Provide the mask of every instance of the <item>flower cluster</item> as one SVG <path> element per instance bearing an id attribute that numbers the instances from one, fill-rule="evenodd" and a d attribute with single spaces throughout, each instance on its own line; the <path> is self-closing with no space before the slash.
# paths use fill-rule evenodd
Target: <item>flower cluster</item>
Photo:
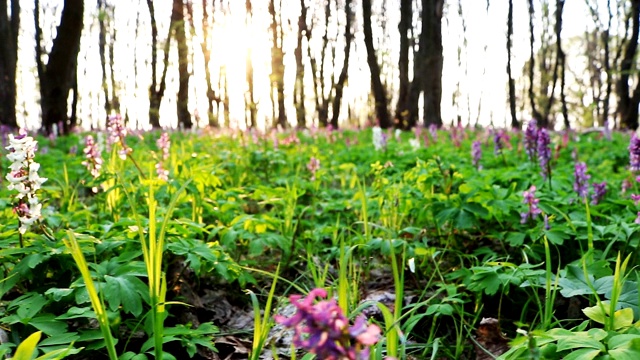
<path id="1" fill-rule="evenodd" d="M 155 143 L 162 152 L 162 159 L 155 165 L 156 173 L 159 179 L 164 181 L 168 181 L 169 171 L 164 168 L 164 162 L 169 158 L 170 150 L 170 144 L 171 144 L 169 136 L 165 131 Z"/>
<path id="2" fill-rule="evenodd" d="M 428 129 L 431 136 L 432 140 L 434 143 L 437 142 L 437 134 L 438 126 L 435 124 L 431 124 Z"/>
<path id="3" fill-rule="evenodd" d="M 307 163 L 307 168 L 311 173 L 312 174 L 311 181 L 315 181 L 316 177 L 316 172 L 319 170 L 320 166 L 320 162 L 317 158 L 313 157 L 311 157 L 308 164 Z"/>
<path id="4" fill-rule="evenodd" d="M 119 156 L 122 160 L 126 160 L 127 155 L 133 150 L 128 147 L 125 141 L 125 138 L 127 134 L 127 131 L 122 118 L 119 114 L 114 116 L 110 116 L 108 120 L 107 129 L 109 135 L 108 139 L 108 143 L 111 147 L 116 144 L 120 144 L 121 148 L 117 151 Z"/>
<path id="5" fill-rule="evenodd" d="M 493 138 L 494 144 L 494 154 L 499 156 L 502 152 L 503 147 L 502 140 L 502 135 L 501 131 L 495 131 L 494 134 Z"/>
<path id="6" fill-rule="evenodd" d="M 549 160 L 551 159 L 550 138 L 548 132 L 545 128 L 541 128 L 538 132 L 537 137 L 537 152 L 538 156 L 539 164 L 541 168 L 541 173 L 544 179 L 547 179 L 550 175 L 551 170 L 549 164 Z"/>
<path id="7" fill-rule="evenodd" d="M 275 320 L 286 327 L 294 329 L 293 345 L 315 354 L 318 359 L 335 360 L 360 360 L 369 359 L 369 346 L 373 345 L 379 340 L 380 328 L 375 325 L 368 325 L 364 314 L 357 317 L 353 325 L 349 327 L 349 321 L 337 304 L 335 300 L 321 300 L 313 304 L 317 297 L 326 298 L 327 292 L 323 289 L 318 288 L 311 291 L 306 298 L 302 299 L 300 295 L 291 295 L 290 302 L 298 309 L 293 316 L 288 318 L 279 315 L 275 315 Z"/>
<path id="8" fill-rule="evenodd" d="M 636 133 L 634 133 L 631 138 L 629 147 L 628 147 L 630 155 L 630 171 L 640 171 L 640 138 L 637 137 Z"/>
<path id="9" fill-rule="evenodd" d="M 599 203 L 604 197 L 605 196 L 607 191 L 606 186 L 607 185 L 606 181 L 604 181 L 600 183 L 593 183 L 592 185 L 594 190 L 594 194 L 592 196 L 591 204 L 595 205 Z"/>
<path id="10" fill-rule="evenodd" d="M 529 122 L 525 131 L 525 138 L 524 142 L 525 150 L 531 161 L 534 160 L 537 153 L 537 144 L 538 136 L 537 121 L 534 119 Z"/>
<path id="11" fill-rule="evenodd" d="M 588 196 L 588 181 L 591 176 L 586 173 L 587 167 L 584 162 L 579 162 L 575 164 L 574 179 L 575 177 L 573 188 L 577 193 L 580 198 L 584 198 L 584 197 Z"/>
<path id="12" fill-rule="evenodd" d="M 379 126 L 376 126 L 372 128 L 372 134 L 373 144 L 376 151 L 383 150 L 381 149 L 386 149 L 387 143 L 387 134 L 385 134 Z"/>
<path id="13" fill-rule="evenodd" d="M 162 160 L 167 160 L 169 157 L 170 146 L 171 144 L 170 139 L 168 133 L 164 132 L 156 142 L 157 147 L 162 151 Z"/>
<path id="14" fill-rule="evenodd" d="M 523 192 L 523 203 L 526 203 L 528 206 L 528 211 L 521 213 L 521 223 L 524 224 L 530 219 L 534 219 L 538 215 L 543 212 L 538 208 L 539 199 L 535 197 L 536 188 L 533 184 L 529 189 Z"/>
<path id="15" fill-rule="evenodd" d="M 471 151 L 472 159 L 473 166 L 474 166 L 479 170 L 481 169 L 480 160 L 482 155 L 482 151 L 481 142 L 477 140 L 473 142 Z"/>
<path id="16" fill-rule="evenodd" d="M 17 203 L 13 209 L 18 216 L 20 224 L 19 231 L 22 234 L 26 233 L 29 227 L 41 217 L 41 210 L 42 206 L 37 196 L 36 192 L 47 179 L 41 178 L 38 174 L 40 164 L 34 161 L 35 153 L 37 150 L 37 142 L 23 131 L 20 131 L 19 135 L 15 137 L 9 133 L 9 144 L 6 148 L 9 152 L 6 157 L 12 162 L 10 166 L 10 171 L 6 178 L 9 182 L 8 189 L 18 191 L 16 197 Z"/>
<path id="17" fill-rule="evenodd" d="M 89 171 L 94 178 L 96 178 L 100 175 L 100 171 L 102 167 L 103 161 L 100 150 L 97 143 L 94 140 L 93 136 L 89 135 L 85 139 L 85 146 L 83 150 L 86 160 L 81 163 L 89 170 Z"/>

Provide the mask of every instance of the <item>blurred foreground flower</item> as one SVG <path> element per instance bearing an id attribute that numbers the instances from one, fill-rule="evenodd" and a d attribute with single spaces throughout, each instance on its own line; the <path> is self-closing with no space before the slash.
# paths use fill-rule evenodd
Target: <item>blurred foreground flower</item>
<path id="1" fill-rule="evenodd" d="M 312 156 L 307 165 L 307 169 L 312 173 L 311 181 L 315 181 L 316 177 L 316 173 L 320 168 L 320 162 L 317 158 L 313 157 Z"/>
<path id="2" fill-rule="evenodd" d="M 538 136 L 537 121 L 534 119 L 529 122 L 525 131 L 525 138 L 524 143 L 526 152 L 529 157 L 530 161 L 534 160 L 537 153 L 537 142 Z"/>
<path id="3" fill-rule="evenodd" d="M 475 166 L 479 171 L 482 167 L 480 164 L 480 160 L 482 155 L 482 151 L 481 142 L 477 140 L 473 142 L 472 147 L 471 156 L 472 154 L 472 160 L 473 166 Z"/>
<path id="4" fill-rule="evenodd" d="M 118 150 L 118 155 L 122 160 L 126 160 L 127 155 L 133 150 L 126 145 L 125 139 L 127 132 L 122 117 L 119 115 L 109 117 L 107 126 L 107 130 L 109 134 L 108 143 L 109 145 L 120 144 L 122 148 Z"/>
<path id="5" fill-rule="evenodd" d="M 523 192 L 523 203 L 526 203 L 529 207 L 527 212 L 521 213 L 521 223 L 524 224 L 530 219 L 534 219 L 538 215 L 542 213 L 542 212 L 538 207 L 539 200 L 535 196 L 536 187 L 533 184 L 529 189 Z"/>
<path id="6" fill-rule="evenodd" d="M 579 162 L 575 164 L 574 178 L 575 178 L 573 187 L 576 192 L 580 198 L 584 198 L 584 197 L 588 196 L 588 181 L 591 176 L 587 174 L 587 165 L 583 162 Z"/>
<path id="7" fill-rule="evenodd" d="M 630 171 L 640 171 L 640 138 L 638 138 L 635 132 L 634 132 L 631 138 L 630 143 L 628 148 L 630 156 Z"/>
<path id="8" fill-rule="evenodd" d="M 541 168 L 541 173 L 544 179 L 550 178 L 551 173 L 551 169 L 549 163 L 551 158 L 550 139 L 548 132 L 545 128 L 538 129 L 537 142 L 537 152 L 538 156 L 539 164 Z"/>
<path id="9" fill-rule="evenodd" d="M 9 152 L 6 157 L 12 162 L 10 166 L 10 171 L 6 178 L 9 182 L 8 189 L 19 191 L 15 198 L 17 202 L 12 210 L 18 215 L 20 223 L 19 232 L 23 235 L 28 230 L 29 226 L 41 218 L 41 205 L 36 193 L 47 179 L 41 178 L 38 174 L 40 164 L 34 161 L 35 153 L 37 149 L 37 142 L 32 137 L 27 136 L 26 132 L 21 130 L 18 136 L 14 137 L 13 134 L 9 134 L 9 144 L 6 148 Z"/>
<path id="10" fill-rule="evenodd" d="M 96 178 L 100 175 L 100 171 L 102 166 L 103 160 L 97 143 L 94 141 L 93 136 L 89 135 L 85 137 L 85 146 L 83 150 L 86 160 L 81 163 L 89 170 L 89 171 L 94 178 Z"/>
<path id="11" fill-rule="evenodd" d="M 379 126 L 376 126 L 372 128 L 372 137 L 374 148 L 378 151 L 384 149 L 386 150 L 387 142 L 387 136 L 382 130 Z"/>
<path id="12" fill-rule="evenodd" d="M 607 191 L 606 186 L 607 185 L 606 181 L 604 181 L 600 183 L 593 183 L 592 185 L 594 189 L 594 194 L 592 195 L 592 199 L 591 204 L 595 205 L 599 203 L 603 198 L 606 194 Z"/>
<path id="13" fill-rule="evenodd" d="M 325 298 L 328 293 L 323 289 L 318 288 L 311 291 L 306 298 L 302 299 L 300 295 L 290 295 L 290 301 L 298 310 L 293 316 L 288 318 L 279 315 L 275 316 L 275 321 L 295 331 L 293 341 L 294 345 L 316 355 L 318 359 L 335 360 L 360 360 L 369 359 L 369 347 L 375 344 L 379 339 L 381 329 L 376 325 L 369 325 L 363 315 L 358 316 L 353 325 L 349 327 L 349 321 L 337 304 L 335 300 L 320 300 L 314 304 L 316 297 Z"/>

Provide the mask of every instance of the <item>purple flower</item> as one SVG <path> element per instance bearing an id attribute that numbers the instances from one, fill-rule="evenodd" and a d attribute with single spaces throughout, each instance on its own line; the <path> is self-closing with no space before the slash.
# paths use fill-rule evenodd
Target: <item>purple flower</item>
<path id="1" fill-rule="evenodd" d="M 606 181 L 604 181 L 600 183 L 593 183 L 592 185 L 594 189 L 594 194 L 592 195 L 592 199 L 591 204 L 595 205 L 599 203 L 603 198 L 606 194 L 607 188 L 606 190 L 606 185 L 607 185 Z"/>
<path id="2" fill-rule="evenodd" d="M 542 213 L 542 212 L 538 207 L 539 200 L 535 196 L 536 187 L 533 184 L 529 189 L 523 192 L 523 203 L 526 203 L 528 206 L 528 211 L 521 213 L 521 223 L 524 224 L 530 219 L 534 219 L 538 215 Z"/>
<path id="3" fill-rule="evenodd" d="M 100 174 L 100 172 L 103 162 L 99 148 L 97 143 L 96 143 L 91 135 L 87 135 L 85 139 L 85 146 L 83 150 L 86 160 L 81 163 L 89 170 L 89 171 L 94 178 L 97 178 Z"/>
<path id="4" fill-rule="evenodd" d="M 114 116 L 110 116 L 108 120 L 107 130 L 109 135 L 108 140 L 108 144 L 112 146 L 118 144 L 122 147 L 118 151 L 118 155 L 122 160 L 126 160 L 127 155 L 133 150 L 128 147 L 125 141 L 125 138 L 127 134 L 127 130 L 124 125 L 123 119 L 119 114 Z"/>
<path id="5" fill-rule="evenodd" d="M 437 141 L 437 130 L 438 128 L 436 124 L 431 124 L 428 129 L 431 136 L 433 142 L 436 143 Z"/>
<path id="6" fill-rule="evenodd" d="M 163 155 L 162 158 L 163 160 L 167 160 L 169 157 L 170 146 L 171 144 L 169 136 L 165 131 L 156 142 L 157 145 L 160 150 L 162 150 Z"/>
<path id="7" fill-rule="evenodd" d="M 640 170 L 640 140 L 637 136 L 635 132 L 634 132 L 631 138 L 629 147 L 628 147 L 630 155 L 630 171 L 636 171 Z"/>
<path id="8" fill-rule="evenodd" d="M 317 158 L 313 157 L 312 156 L 307 165 L 307 169 L 312 173 L 311 181 L 315 181 L 316 177 L 316 172 L 319 170 L 320 166 L 320 162 Z"/>
<path id="9" fill-rule="evenodd" d="M 640 211 L 638 211 L 637 214 L 637 216 L 635 220 L 634 219 L 634 223 L 639 224 L 640 224 Z"/>
<path id="10" fill-rule="evenodd" d="M 498 155 L 502 153 L 503 146 L 502 141 L 503 141 L 502 130 L 500 130 L 494 132 L 494 155 Z"/>
<path id="11" fill-rule="evenodd" d="M 640 203 L 640 195 L 636 194 L 631 194 L 630 198 L 634 201 L 635 205 L 639 205 L 637 204 Z"/>
<path id="12" fill-rule="evenodd" d="M 290 302 L 297 308 L 297 312 L 289 318 L 279 315 L 275 315 L 276 322 L 294 330 L 293 345 L 302 348 L 316 355 L 317 359 L 340 360 L 346 359 L 353 360 L 368 359 L 368 346 L 374 345 L 379 340 L 380 328 L 375 325 L 367 325 L 366 320 L 362 315 L 357 318 L 353 326 L 349 326 L 349 321 L 344 314 L 334 299 L 315 301 L 316 297 L 325 298 L 328 293 L 323 289 L 313 289 L 305 299 L 298 295 L 290 295 Z"/>
<path id="13" fill-rule="evenodd" d="M 473 142 L 472 147 L 471 153 L 472 157 L 472 162 L 475 167 L 479 170 L 481 169 L 480 160 L 482 155 L 482 151 L 481 142 L 477 140 Z"/>
<path id="14" fill-rule="evenodd" d="M 550 140 L 549 134 L 545 128 L 538 129 L 537 142 L 537 149 L 539 164 L 541 168 L 541 174 L 546 180 L 550 175 L 551 169 L 550 171 L 549 161 L 551 157 Z"/>
<path id="15" fill-rule="evenodd" d="M 533 119 L 528 123 L 525 133 L 525 139 L 524 144 L 526 152 L 532 162 L 534 160 L 537 153 L 537 141 L 538 137 L 537 120 Z"/>
<path id="16" fill-rule="evenodd" d="M 579 162 L 575 164 L 574 179 L 575 177 L 573 188 L 577 193 L 580 198 L 588 196 L 588 181 L 591 176 L 587 174 L 587 165 L 583 162 Z"/>

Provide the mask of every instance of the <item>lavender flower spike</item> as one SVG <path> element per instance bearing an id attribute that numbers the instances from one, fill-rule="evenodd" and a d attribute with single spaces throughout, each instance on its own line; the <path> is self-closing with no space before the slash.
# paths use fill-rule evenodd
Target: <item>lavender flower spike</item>
<path id="1" fill-rule="evenodd" d="M 537 149 L 539 164 L 541 168 L 541 173 L 543 178 L 547 179 L 550 175 L 550 167 L 549 162 L 551 157 L 550 140 L 550 136 L 545 128 L 538 129 L 537 142 Z"/>
<path id="2" fill-rule="evenodd" d="M 593 183 L 594 193 L 592 196 L 592 199 L 591 204 L 595 205 L 599 203 L 604 197 L 605 196 L 607 191 L 606 186 L 607 185 L 606 181 L 604 181 L 600 183 Z"/>
<path id="3" fill-rule="evenodd" d="M 473 142 L 472 147 L 471 153 L 472 157 L 472 162 L 475 167 L 479 170 L 483 167 L 480 164 L 480 160 L 482 155 L 482 151 L 481 142 L 477 140 Z"/>
<path id="4" fill-rule="evenodd" d="M 524 144 L 526 152 L 532 162 L 537 154 L 537 144 L 538 136 L 537 121 L 534 119 L 529 122 L 525 131 L 525 137 Z"/>
<path id="5" fill-rule="evenodd" d="M 586 173 L 587 167 L 584 162 L 579 162 L 575 164 L 575 170 L 574 175 L 575 179 L 573 187 L 576 192 L 580 198 L 584 198 L 584 197 L 588 196 L 588 181 L 591 176 Z"/>
<path id="6" fill-rule="evenodd" d="M 542 213 L 541 209 L 538 208 L 539 198 L 538 200 L 535 196 L 536 187 L 533 184 L 529 189 L 523 192 L 523 203 L 526 203 L 528 206 L 528 211 L 521 213 L 521 223 L 524 224 L 530 219 L 534 219 L 538 215 Z"/>
<path id="7" fill-rule="evenodd" d="M 293 345 L 315 354 L 318 359 L 337 360 L 363 360 L 368 359 L 369 352 L 368 347 L 373 345 L 379 340 L 380 328 L 375 325 L 367 325 L 365 316 L 359 316 L 353 325 L 349 327 L 349 321 L 334 299 L 315 302 L 316 297 L 325 298 L 328 293 L 323 289 L 313 289 L 304 300 L 298 295 L 291 295 L 290 302 L 297 308 L 297 312 L 292 316 L 288 318 L 279 315 L 275 315 L 276 322 L 294 330 Z"/>
<path id="8" fill-rule="evenodd" d="M 97 143 L 96 143 L 91 135 L 87 135 L 85 139 L 85 147 L 83 150 L 86 160 L 81 163 L 88 169 L 91 175 L 95 178 L 99 177 L 103 161 L 99 148 Z"/>
<path id="9" fill-rule="evenodd" d="M 8 189 L 18 191 L 15 197 L 17 203 L 13 209 L 18 216 L 20 224 L 19 230 L 20 234 L 25 234 L 29 227 L 34 223 L 41 218 L 41 205 L 36 192 L 48 178 L 42 178 L 37 174 L 40 166 L 34 159 L 37 148 L 37 142 L 23 131 L 20 131 L 19 135 L 14 138 L 13 134 L 9 134 L 9 145 L 5 148 L 10 151 L 7 155 L 7 159 L 11 161 L 10 171 L 6 178 L 9 182 Z"/>
<path id="10" fill-rule="evenodd" d="M 629 147 L 628 147 L 630 155 L 630 171 L 640 171 L 640 138 L 638 138 L 635 132 L 634 132 L 631 138 Z"/>

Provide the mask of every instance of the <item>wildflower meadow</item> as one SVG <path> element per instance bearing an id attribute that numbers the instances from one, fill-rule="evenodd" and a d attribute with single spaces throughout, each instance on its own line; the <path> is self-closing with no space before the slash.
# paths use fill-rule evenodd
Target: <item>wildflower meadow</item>
<path id="1" fill-rule="evenodd" d="M 126 128 L 121 117 L 112 116 L 106 130 L 46 138 L 24 130 L 3 133 L 0 232 L 0 355 L 12 359 L 337 359 L 640 359 L 640 141 L 636 133 L 597 129 L 555 132 L 528 122 L 521 131 L 489 128 L 437 127 L 409 132 L 372 128 L 347 130 L 313 129 L 260 132 L 255 130 L 135 131 Z"/>

